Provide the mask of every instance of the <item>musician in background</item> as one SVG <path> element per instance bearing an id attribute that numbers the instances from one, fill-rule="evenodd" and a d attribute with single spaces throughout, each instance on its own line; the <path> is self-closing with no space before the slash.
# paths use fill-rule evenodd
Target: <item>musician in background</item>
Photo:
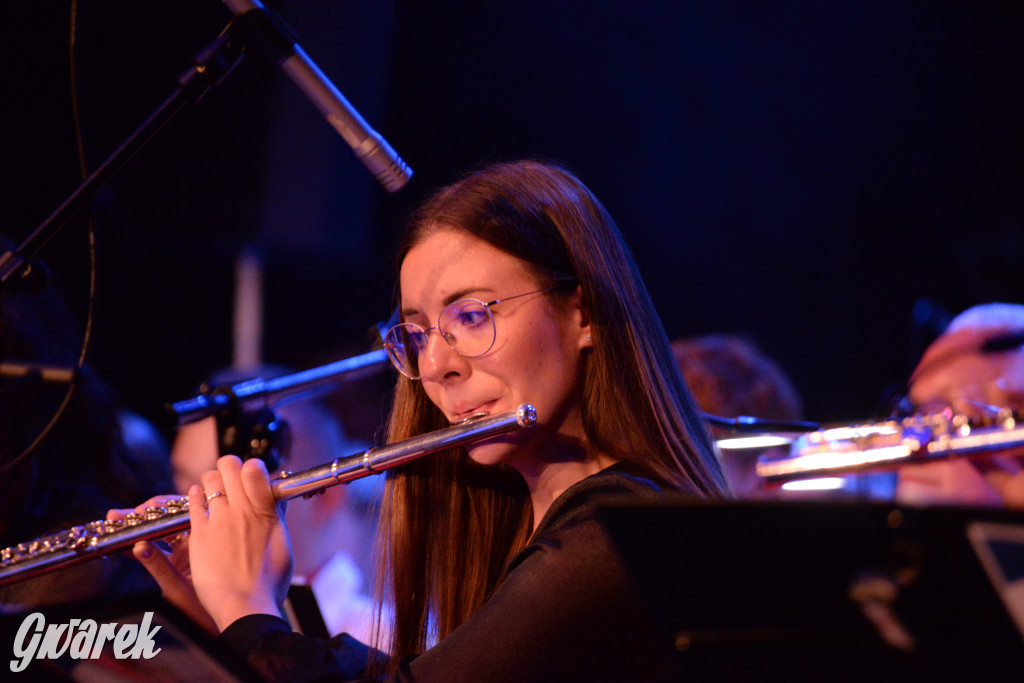
<path id="1" fill-rule="evenodd" d="M 62 410 L 69 384 L 45 382 L 37 372 L 19 377 L 0 377 L 0 547 L 6 548 L 75 525 L 101 519 L 108 508 L 132 505 L 170 486 L 167 446 L 147 422 L 123 412 L 112 390 L 85 365 L 74 381 L 74 389 Z M 51 287 L 37 293 L 28 291 L 6 292 L 0 297 L 0 363 L 37 364 L 75 368 L 82 343 L 70 312 Z M 101 562 L 86 563 L 0 588 L 0 612 L 15 612 L 102 596 L 112 598 L 156 590 L 151 578 L 128 558 L 117 557 Z M 24 454 L 58 412 L 60 417 L 31 453 Z M 134 450 L 126 445 L 121 423 L 129 427 Z M 0 252 L 11 247 L 0 237 Z"/>
<path id="2" fill-rule="evenodd" d="M 1024 304 L 991 303 L 973 307 L 958 315 L 943 333 L 926 350 L 909 383 L 908 397 L 919 413 L 935 413 L 947 409 L 968 416 L 975 425 L 993 424 L 1001 409 L 1011 409 L 1020 417 L 1024 407 Z M 896 496 L 899 500 L 917 503 L 951 503 L 1024 507 L 1024 470 L 1019 450 L 975 459 L 962 458 L 901 468 Z"/>
<path id="3" fill-rule="evenodd" d="M 372 549 L 380 487 L 377 478 L 365 478 L 343 486 L 332 487 L 307 500 L 296 501 L 288 507 L 287 519 L 295 564 L 293 583 L 308 584 L 312 589 L 328 632 L 332 634 L 347 633 L 364 642 L 371 640 L 373 618 L 372 605 L 373 566 Z M 276 407 L 273 412 L 287 436 L 277 446 L 281 469 L 297 472 L 363 451 L 370 445 L 348 440 L 339 420 L 317 399 L 303 399 Z M 182 494 L 199 481 L 202 473 L 215 467 L 219 452 L 216 419 L 212 417 L 179 427 L 171 453 L 175 489 Z M 246 370 L 229 369 L 217 372 L 205 383 L 211 387 L 229 386 L 258 377 L 267 380 L 290 374 L 287 369 L 272 365 Z"/>
<path id="4" fill-rule="evenodd" d="M 688 386 L 700 408 L 708 413 L 722 417 L 752 416 L 771 421 L 800 421 L 803 413 L 802 400 L 795 386 L 779 365 L 753 343 L 737 335 L 725 334 L 711 334 L 680 339 L 672 341 L 672 349 Z"/>
<path id="5" fill-rule="evenodd" d="M 802 400 L 795 386 L 779 365 L 751 342 L 737 335 L 711 334 L 702 336 L 673 340 L 672 349 L 687 384 L 699 408 L 706 413 L 725 418 L 747 416 L 782 422 L 802 420 Z M 721 461 L 732 493 L 739 498 L 761 493 L 761 481 L 755 471 L 756 459 L 763 451 L 757 450 L 721 451 Z M 716 438 L 725 437 L 724 431 L 713 427 L 712 432 Z"/>
<path id="6" fill-rule="evenodd" d="M 386 346 L 399 372 L 388 441 L 400 442 L 482 413 L 500 414 L 528 402 L 537 406 L 537 426 L 419 459 L 388 472 L 381 534 L 387 591 L 395 606 L 394 628 L 383 674 L 418 681 L 663 680 L 669 676 L 670 649 L 648 620 L 594 511 L 605 501 L 660 501 L 669 495 L 724 496 L 725 483 L 708 434 L 681 377 L 657 314 L 614 222 L 590 191 L 570 172 L 548 163 L 528 161 L 490 165 L 433 195 L 414 216 L 400 248 L 400 325 L 388 332 Z M 366 648 L 341 636 L 327 643 L 293 634 L 277 614 L 291 563 L 286 534 L 261 462 L 227 456 L 190 491 L 192 580 L 198 599 L 222 631 L 221 639 L 272 679 L 355 678 L 368 675 Z"/>

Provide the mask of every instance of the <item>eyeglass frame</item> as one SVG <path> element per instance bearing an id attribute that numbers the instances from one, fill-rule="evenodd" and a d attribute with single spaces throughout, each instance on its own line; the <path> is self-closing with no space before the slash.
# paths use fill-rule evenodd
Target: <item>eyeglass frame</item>
<path id="1" fill-rule="evenodd" d="M 396 329 L 405 326 L 412 326 L 420 329 L 427 339 L 431 331 L 437 330 L 448 346 L 460 356 L 464 358 L 478 358 L 488 353 L 493 347 L 497 339 L 497 326 L 491 311 L 491 307 L 511 300 L 564 287 L 570 282 L 575 284 L 576 280 L 573 278 L 550 286 L 528 292 L 501 298 L 488 302 L 470 297 L 459 299 L 445 306 L 439 313 L 437 320 L 438 324 L 428 328 L 424 328 L 416 323 L 401 322 L 389 327 L 383 336 L 385 350 L 394 367 L 404 376 L 413 381 L 422 380 L 424 375 L 413 377 L 403 369 L 395 359 L 387 340 Z M 491 324 L 492 334 L 492 340 L 485 350 L 477 354 L 470 355 L 462 353 L 451 344 L 445 331 L 441 328 L 439 323 L 446 310 L 463 302 L 478 302 L 486 311 Z"/>

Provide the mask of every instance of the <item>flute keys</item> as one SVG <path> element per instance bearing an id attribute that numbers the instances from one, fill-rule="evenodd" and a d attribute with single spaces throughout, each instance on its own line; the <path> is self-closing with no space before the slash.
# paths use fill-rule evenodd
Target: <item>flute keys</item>
<path id="1" fill-rule="evenodd" d="M 87 524 L 86 527 L 90 534 L 98 535 L 102 535 L 109 533 L 108 528 L 108 524 L 106 520 L 97 520 Z"/>
<path id="2" fill-rule="evenodd" d="M 71 549 L 79 550 L 90 543 L 92 535 L 88 533 L 86 527 L 80 526 L 76 526 L 69 530 L 66 546 Z"/>
<path id="3" fill-rule="evenodd" d="M 125 519 L 125 523 L 128 527 L 132 527 L 137 526 L 145 521 L 146 521 L 146 515 L 143 513 L 131 512 L 126 514 Z"/>
<path id="4" fill-rule="evenodd" d="M 143 514 L 147 521 L 153 521 L 161 518 L 168 514 L 167 508 L 160 506 L 162 507 L 147 507 Z"/>

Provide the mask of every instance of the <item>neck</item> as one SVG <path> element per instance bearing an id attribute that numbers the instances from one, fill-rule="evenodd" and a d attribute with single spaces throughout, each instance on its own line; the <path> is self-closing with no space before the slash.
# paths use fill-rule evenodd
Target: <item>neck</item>
<path id="1" fill-rule="evenodd" d="M 533 512 L 533 530 L 534 532 L 553 502 L 567 489 L 582 480 L 614 464 L 617 460 L 609 455 L 579 443 L 575 448 L 567 449 L 560 458 L 546 459 L 532 459 L 524 462 L 510 463 L 526 481 L 530 493 Z"/>

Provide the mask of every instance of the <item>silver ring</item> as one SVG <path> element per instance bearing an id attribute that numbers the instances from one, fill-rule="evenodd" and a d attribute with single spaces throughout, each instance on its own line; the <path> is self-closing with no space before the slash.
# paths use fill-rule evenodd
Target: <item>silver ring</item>
<path id="1" fill-rule="evenodd" d="M 227 496 L 224 492 L 218 490 L 206 495 L 206 500 L 208 504 L 212 499 L 222 496 Z"/>

